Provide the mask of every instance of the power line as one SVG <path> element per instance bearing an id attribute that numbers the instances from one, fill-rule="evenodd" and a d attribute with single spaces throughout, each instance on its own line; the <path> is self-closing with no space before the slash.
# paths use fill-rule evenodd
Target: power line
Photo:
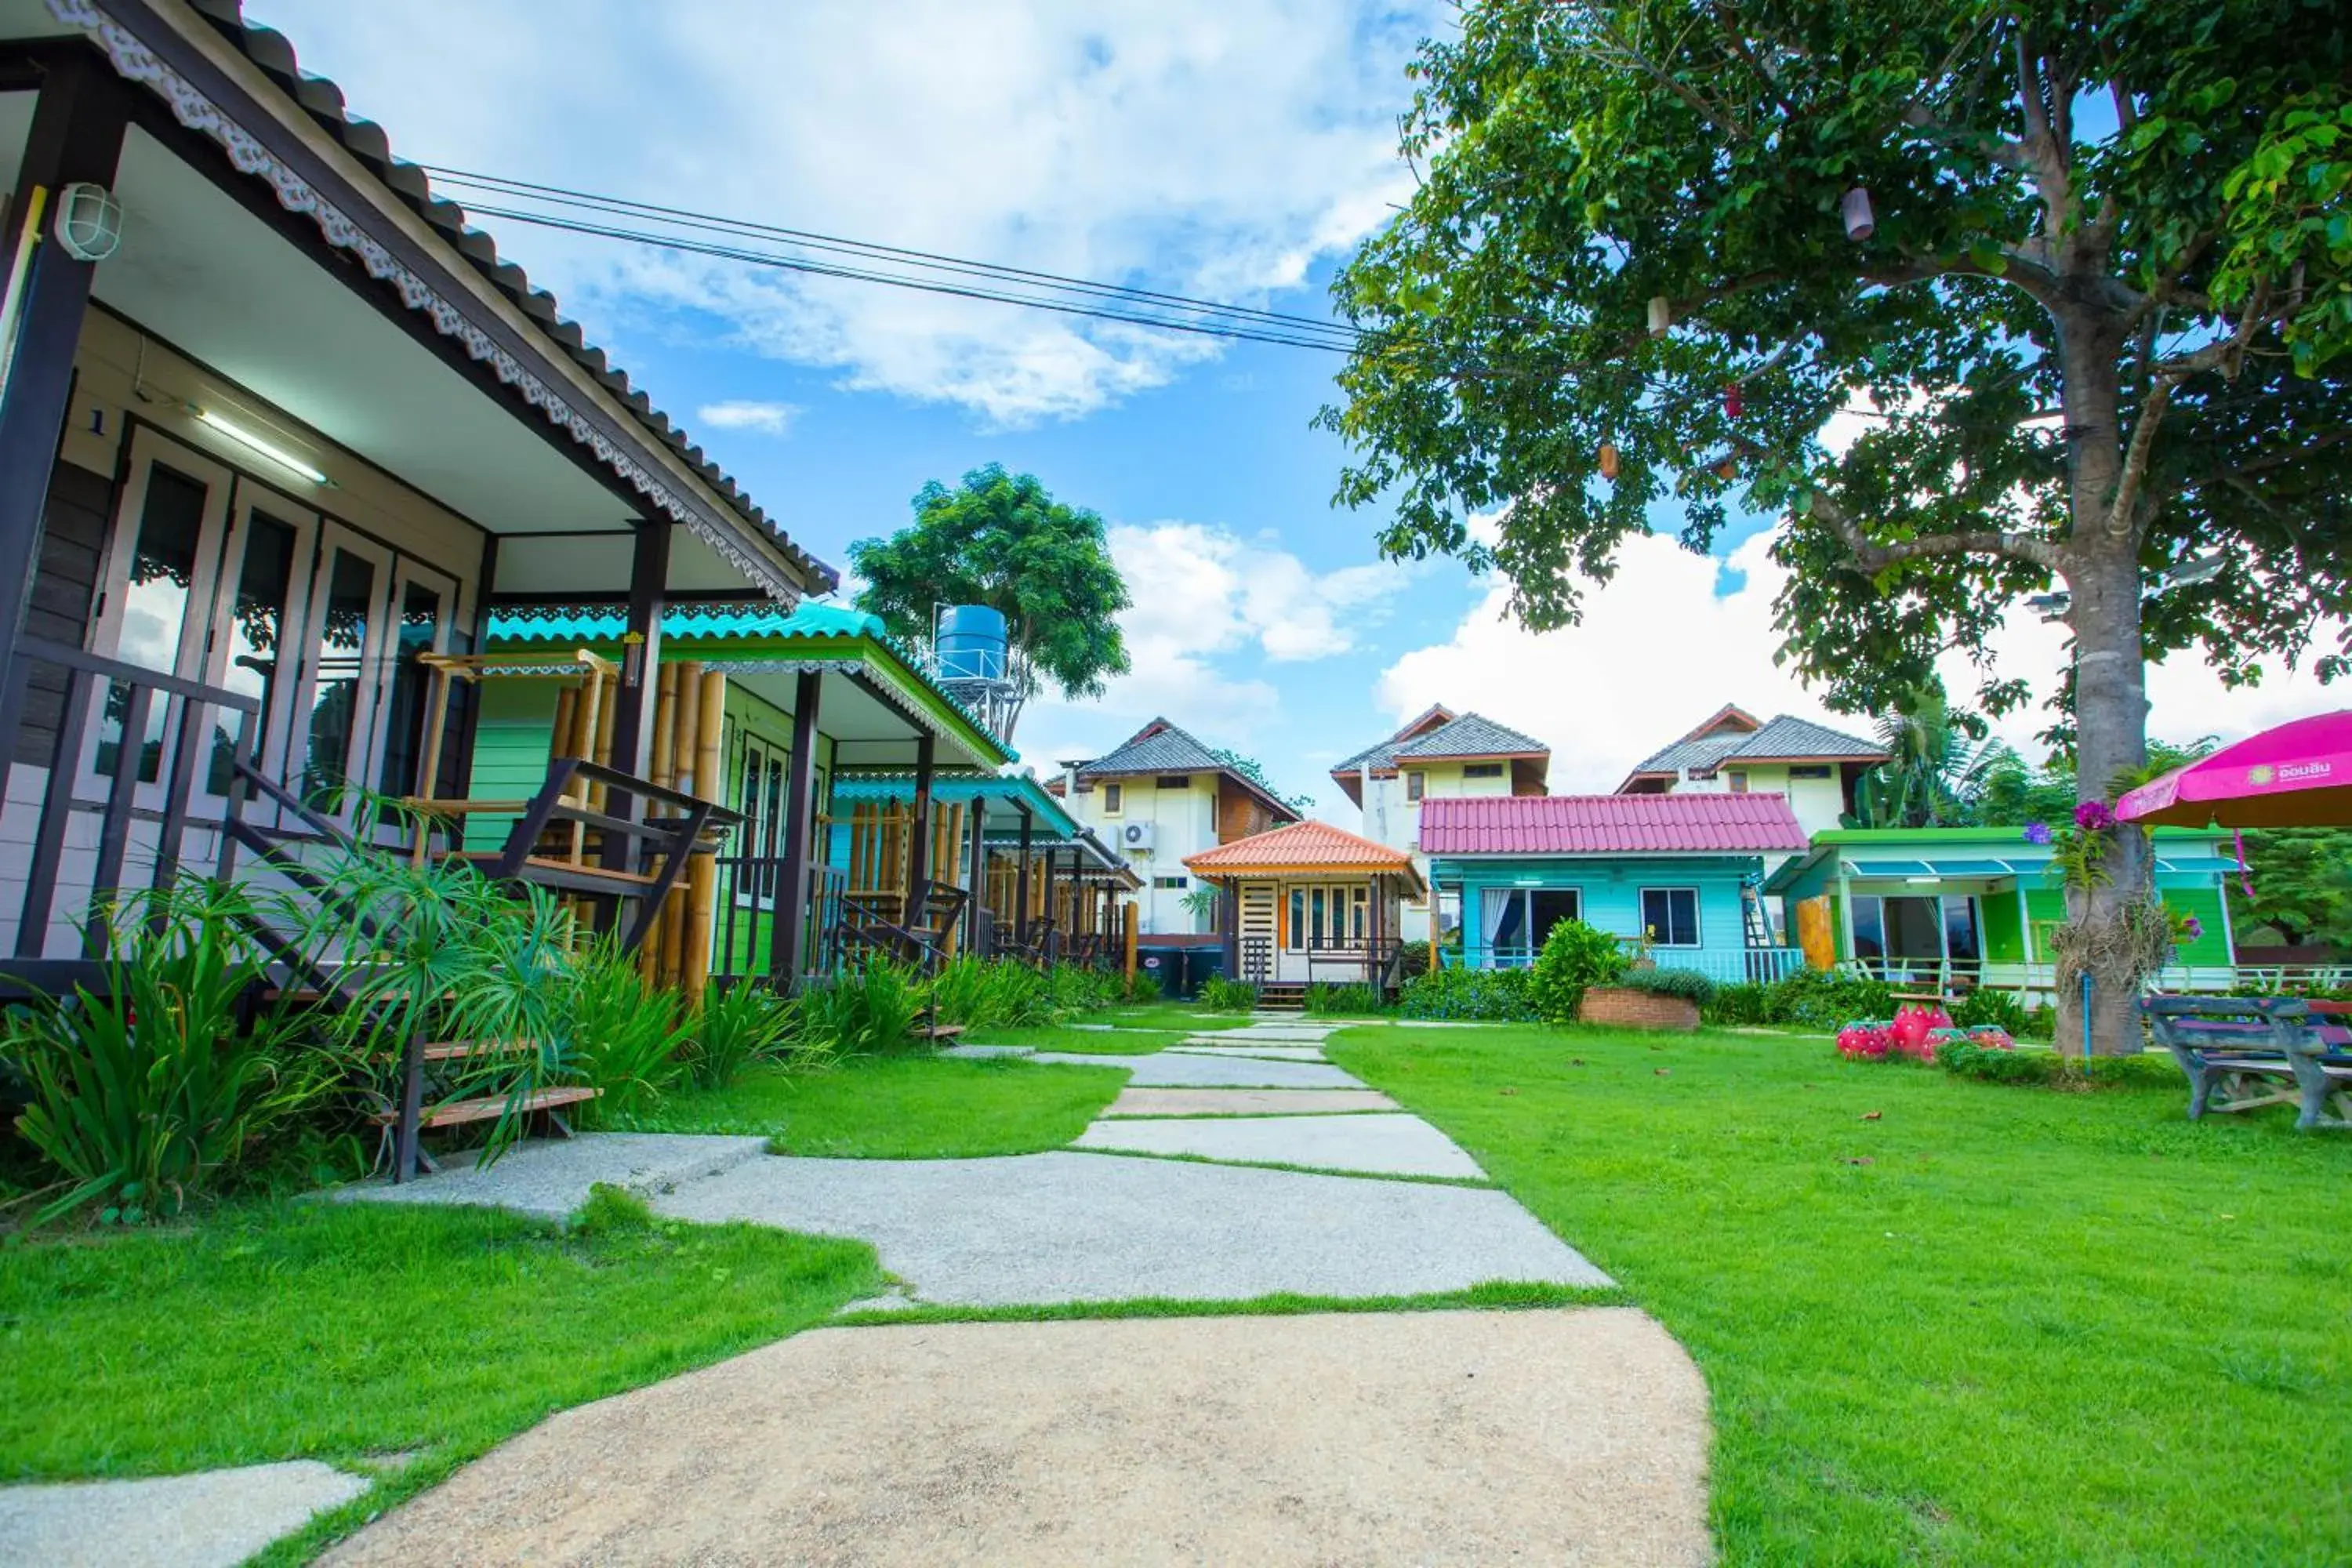
<path id="1" fill-rule="evenodd" d="M 436 166 L 426 166 L 436 181 L 598 217 L 645 222 L 869 261 L 873 267 L 851 267 L 774 248 L 756 248 L 533 208 L 490 205 L 468 206 L 483 216 L 794 271 L 1044 310 L 1165 331 L 1344 353 L 1358 347 L 1359 333 L 1343 323 L 851 239 Z"/>

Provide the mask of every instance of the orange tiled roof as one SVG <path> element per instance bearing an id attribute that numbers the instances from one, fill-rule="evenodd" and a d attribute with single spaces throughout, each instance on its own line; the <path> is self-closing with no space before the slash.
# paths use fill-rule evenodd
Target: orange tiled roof
<path id="1" fill-rule="evenodd" d="M 1411 855 L 1318 821 L 1309 819 L 1187 856 L 1182 863 L 1192 870 L 1206 873 L 1242 874 L 1259 872 L 1349 870 L 1401 872 L 1419 883 Z"/>

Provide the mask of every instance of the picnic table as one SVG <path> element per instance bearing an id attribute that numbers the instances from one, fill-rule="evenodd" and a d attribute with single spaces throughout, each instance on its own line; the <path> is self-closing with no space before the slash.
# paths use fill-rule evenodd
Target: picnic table
<path id="1" fill-rule="evenodd" d="M 2141 999 L 2140 1007 L 2158 1043 L 2169 1049 L 2190 1081 L 2189 1120 L 2198 1120 L 2207 1111 L 2237 1112 L 2284 1102 L 2298 1104 L 2297 1129 L 2352 1128 L 2352 1004 L 2319 1002 L 2287 996 L 2245 998 L 2154 995 Z"/>

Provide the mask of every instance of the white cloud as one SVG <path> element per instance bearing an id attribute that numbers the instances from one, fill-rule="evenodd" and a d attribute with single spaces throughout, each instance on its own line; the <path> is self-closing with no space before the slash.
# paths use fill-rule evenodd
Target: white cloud
<path id="1" fill-rule="evenodd" d="M 1785 574 L 1769 560 L 1768 532 L 1742 543 L 1727 563 L 1746 579 L 1737 590 L 1717 595 L 1718 564 L 1659 536 L 1628 541 L 1612 583 L 1588 593 L 1581 624 L 1547 634 L 1533 634 L 1506 617 L 1507 590 L 1498 582 L 1445 642 L 1406 653 L 1382 672 L 1377 700 L 1398 722 L 1436 701 L 1476 710 L 1546 740 L 1553 749 L 1550 779 L 1554 793 L 1612 791 L 1633 764 L 1729 702 L 1763 716 L 1787 712 L 1853 731 L 1869 721 L 1832 713 L 1784 668 L 1775 665 L 1771 605 Z M 2151 734 L 2179 742 L 2210 733 L 2230 739 L 2296 715 L 2343 704 L 2343 694 L 2320 687 L 2305 667 L 2281 671 L 2252 691 L 2229 692 L 2201 661 L 2184 657 L 2150 668 Z M 2030 681 L 2038 702 L 2053 691 L 2064 660 L 2063 632 L 2021 612 L 1994 638 L 1997 672 Z M 2038 706 L 2003 720 L 1997 731 L 2032 759 L 2043 750 L 2032 737 L 2049 721 Z M 1945 679 L 1957 699 L 1966 702 L 1979 686 L 1979 674 L 1956 656 L 1946 660 Z"/>
<path id="2" fill-rule="evenodd" d="M 726 430 L 744 430 L 774 437 L 785 436 L 804 409 L 790 403 L 731 400 L 703 405 L 697 410 L 696 418 L 704 425 Z"/>
<path id="3" fill-rule="evenodd" d="M 1405 590 L 1417 569 L 1376 562 L 1318 574 L 1288 552 L 1206 524 L 1166 521 L 1110 528 L 1108 543 L 1136 603 L 1118 618 L 1133 671 L 1113 681 L 1101 700 L 1076 704 L 1047 698 L 1033 704 L 1023 720 L 1018 742 L 1025 757 L 1045 768 L 1056 757 L 1100 754 L 1155 716 L 1166 716 L 1211 745 L 1247 750 L 1276 746 L 1282 734 L 1282 702 L 1276 686 L 1255 674 L 1232 674 L 1231 667 L 1325 659 L 1360 651 L 1359 637 L 1385 616 L 1388 600 Z M 1294 790 L 1316 781 L 1281 781 Z"/>
<path id="4" fill-rule="evenodd" d="M 383 121 L 402 155 L 656 203 L 1043 270 L 1258 304 L 1381 223 L 1410 178 L 1395 157 L 1395 117 L 1410 90 L 1402 68 L 1414 42 L 1443 25 L 1434 0 L 1368 9 L 1349 0 L 1103 6 L 1095 0 L 918 0 L 879 8 L 863 0 L 706 0 L 650 7 L 625 0 L 573 0 L 557 52 L 531 8 L 424 0 L 397 7 L 351 6 L 339 0 L 257 0 L 247 9 L 295 39 L 304 66 L 336 79 L 356 112 Z M 1165 382 L 1216 343 L 991 304 L 643 250 L 486 219 L 492 231 L 626 364 L 625 332 L 644 331 L 646 305 L 718 312 L 739 342 L 777 357 L 837 369 L 845 386 L 963 405 L 1000 426 L 1073 416 Z"/>

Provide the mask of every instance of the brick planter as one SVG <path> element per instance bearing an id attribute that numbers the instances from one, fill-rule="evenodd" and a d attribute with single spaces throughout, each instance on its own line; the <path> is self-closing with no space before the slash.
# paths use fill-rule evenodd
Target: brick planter
<path id="1" fill-rule="evenodd" d="M 1586 989 L 1578 1011 L 1580 1022 L 1636 1028 L 1694 1031 L 1701 1025 L 1698 1005 L 1685 998 L 1654 994 L 1628 987 L 1596 986 Z"/>

